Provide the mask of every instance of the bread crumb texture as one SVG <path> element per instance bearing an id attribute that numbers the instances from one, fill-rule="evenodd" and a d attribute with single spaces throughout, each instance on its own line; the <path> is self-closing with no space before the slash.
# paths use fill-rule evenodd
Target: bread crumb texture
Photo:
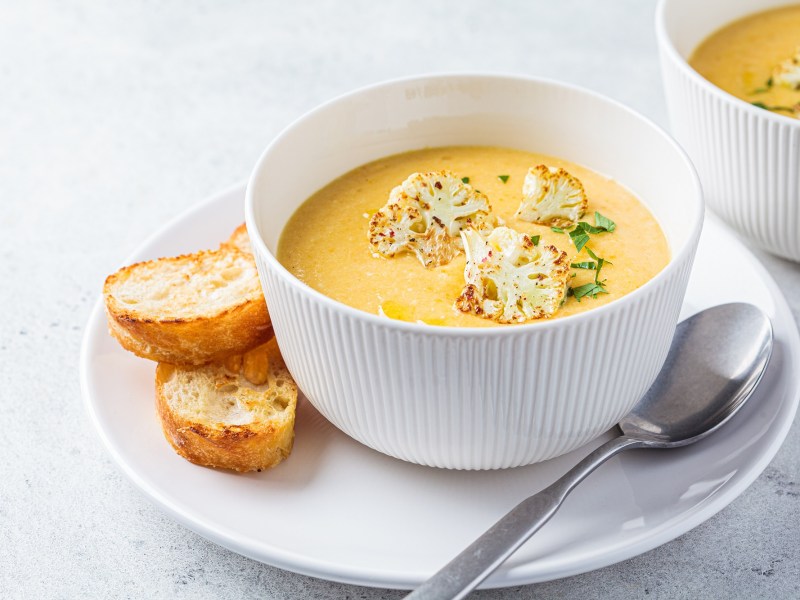
<path id="1" fill-rule="evenodd" d="M 162 321 L 189 319 L 214 316 L 244 302 L 258 298 L 262 294 L 255 263 L 251 257 L 241 252 L 224 249 L 217 251 L 205 251 L 196 254 L 139 263 L 124 268 L 110 278 L 108 289 L 117 305 L 131 313 Z"/>
<path id="2" fill-rule="evenodd" d="M 253 256 L 225 242 L 218 250 L 143 262 L 125 267 L 107 278 L 103 289 L 110 331 L 123 347 L 143 358 L 177 364 L 197 365 L 220 360 L 233 354 L 241 354 L 267 341 L 272 335 L 270 320 Z M 237 229 L 233 237 L 241 238 L 242 233 Z"/>

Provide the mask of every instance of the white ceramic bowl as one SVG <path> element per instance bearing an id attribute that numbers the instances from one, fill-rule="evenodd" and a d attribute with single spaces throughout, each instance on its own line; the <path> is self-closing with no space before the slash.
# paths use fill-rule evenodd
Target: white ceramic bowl
<path id="1" fill-rule="evenodd" d="M 694 168 L 679 146 L 655 125 L 620 104 L 581 89 L 551 81 L 503 76 L 447 75 L 395 81 L 363 89 L 331 101 L 296 121 L 277 137 L 259 159 L 247 188 L 246 217 L 276 334 L 287 364 L 304 394 L 325 417 L 350 436 L 379 451 L 412 462 L 448 468 L 483 469 L 510 467 L 544 460 L 577 448 L 614 425 L 652 383 L 664 360 L 673 335 L 702 224 L 703 200 Z M 315 191 L 350 169 L 383 156 L 424 147 L 459 144 L 506 146 L 561 156 L 618 179 L 640 196 L 659 220 L 672 250 L 672 260 L 656 277 L 626 297 L 585 313 L 552 321 L 488 329 L 436 327 L 391 320 L 357 310 L 325 297 L 296 279 L 274 258 L 280 233 L 296 208 Z"/>
<path id="2" fill-rule="evenodd" d="M 661 0 L 657 10 L 656 27 L 661 59 L 662 72 L 672 131 L 696 165 L 709 206 L 748 241 L 773 253 L 800 262 L 800 122 L 753 106 L 714 86 L 689 66 L 687 59 L 703 40 L 718 29 L 746 15 L 788 4 L 794 4 L 797 0 Z"/>

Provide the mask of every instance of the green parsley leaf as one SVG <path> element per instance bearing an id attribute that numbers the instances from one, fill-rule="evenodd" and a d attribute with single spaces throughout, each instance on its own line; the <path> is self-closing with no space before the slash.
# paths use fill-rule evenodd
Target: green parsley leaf
<path id="1" fill-rule="evenodd" d="M 579 302 L 583 298 L 588 296 L 595 298 L 600 294 L 606 294 L 608 293 L 603 286 L 603 284 L 594 282 L 582 285 L 571 289 L 572 293 Z"/>
<path id="2" fill-rule="evenodd" d="M 566 232 L 561 228 L 553 226 L 551 229 L 553 232 L 562 234 Z"/>
<path id="3" fill-rule="evenodd" d="M 590 257 L 597 261 L 601 260 L 605 263 L 610 264 L 614 264 L 612 263 L 606 259 L 599 258 L 587 245 L 586 250 Z"/>
<path id="4" fill-rule="evenodd" d="M 604 230 L 595 227 L 584 221 L 581 221 L 576 224 L 574 231 L 582 231 L 586 233 L 599 233 Z"/>
<path id="5" fill-rule="evenodd" d="M 771 111 L 778 111 L 785 112 L 794 113 L 795 109 L 794 107 L 789 107 L 776 105 L 770 106 L 767 105 L 762 102 L 752 102 L 751 104 L 756 107 Z"/>
<path id="6" fill-rule="evenodd" d="M 468 177 L 464 177 L 462 178 L 461 179 L 462 183 L 467 184 L 470 182 L 470 178 Z"/>
<path id="7" fill-rule="evenodd" d="M 771 76 L 766 82 L 764 86 L 760 88 L 755 89 L 754 91 L 750 92 L 750 94 L 758 94 L 768 92 L 773 86 L 774 82 Z"/>
<path id="8" fill-rule="evenodd" d="M 581 250 L 590 239 L 590 237 L 582 227 L 577 227 L 568 233 L 577 251 L 580 252 Z"/>
<path id="9" fill-rule="evenodd" d="M 570 231 L 569 234 L 578 252 L 583 248 L 590 239 L 590 234 L 595 234 L 613 231 L 616 227 L 615 223 L 596 211 L 595 216 L 596 225 L 594 226 L 586 222 L 581 221 L 576 224 L 575 228 Z"/>
<path id="10" fill-rule="evenodd" d="M 508 175 L 498 175 L 498 177 L 504 184 L 507 183 L 508 180 L 510 176 Z"/>
<path id="11" fill-rule="evenodd" d="M 587 246 L 586 249 L 588 255 L 595 260 L 600 260 L 594 252 Z"/>
<path id="12" fill-rule="evenodd" d="M 605 263 L 605 259 L 599 259 L 598 264 L 598 266 L 595 275 L 595 283 L 599 283 L 599 279 L 600 273 Z"/>
<path id="13" fill-rule="evenodd" d="M 595 234 L 609 232 L 613 232 L 617 225 L 611 220 L 598 212 L 595 212 L 595 224 L 594 226 L 585 221 L 581 221 L 576 224 L 574 231 L 582 231 L 588 234 Z"/>
<path id="14" fill-rule="evenodd" d="M 608 232 L 612 232 L 615 230 L 616 226 L 615 222 L 596 211 L 595 214 L 595 226 L 600 229 L 604 230 Z"/>
<path id="15" fill-rule="evenodd" d="M 595 277 L 595 282 L 598 283 L 599 281 L 599 275 L 605 263 L 614 264 L 604 259 L 599 257 L 586 245 L 586 250 L 590 257 L 597 261 L 597 267 Z"/>
<path id="16" fill-rule="evenodd" d="M 571 268 L 579 269 L 594 270 L 597 268 L 597 263 L 590 261 L 585 261 L 583 262 L 571 263 Z"/>
<path id="17" fill-rule="evenodd" d="M 541 236 L 539 235 L 534 235 L 529 237 L 531 237 L 531 240 L 534 246 L 538 246 Z"/>

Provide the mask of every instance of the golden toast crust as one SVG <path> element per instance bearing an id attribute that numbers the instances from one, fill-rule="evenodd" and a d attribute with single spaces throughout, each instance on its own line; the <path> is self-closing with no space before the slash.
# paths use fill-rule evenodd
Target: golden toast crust
<path id="1" fill-rule="evenodd" d="M 245 223 L 243 223 L 234 230 L 229 239 L 223 242 L 222 246 L 232 246 L 238 249 L 238 250 L 247 254 L 252 254 L 252 248 L 248 232 Z"/>
<path id="2" fill-rule="evenodd" d="M 165 438 L 178 454 L 196 464 L 244 472 L 272 468 L 289 456 L 293 445 L 298 388 L 285 366 L 274 335 L 244 223 L 216 250 L 137 263 L 123 268 L 107 278 L 103 289 L 109 332 L 127 351 L 158 362 L 155 379 L 156 407 Z"/>
<path id="3" fill-rule="evenodd" d="M 110 333 L 124 348 L 143 358 L 170 363 L 196 365 L 220 360 L 230 355 L 243 353 L 267 341 L 272 335 L 270 319 L 257 277 L 246 286 L 246 294 L 233 296 L 226 302 L 218 302 L 206 309 L 198 307 L 194 314 L 179 316 L 151 308 L 140 309 L 124 302 L 118 296 L 119 290 L 132 278 L 158 278 L 160 270 L 182 268 L 190 272 L 216 260 L 230 260 L 230 255 L 236 255 L 236 261 L 251 263 L 255 273 L 255 265 L 252 256 L 226 246 L 217 251 L 210 251 L 137 263 L 123 268 L 107 278 L 103 289 Z M 178 301 L 183 293 L 179 282 L 169 290 Z M 205 273 L 200 272 L 196 277 L 202 277 Z"/>
<path id="4" fill-rule="evenodd" d="M 267 384 L 255 388 L 260 390 L 259 401 L 266 404 L 276 402 L 274 395 L 279 392 L 281 402 L 274 415 L 241 425 L 203 420 L 196 416 L 198 408 L 192 419 L 170 402 L 171 396 L 177 393 L 185 395 L 191 390 L 181 388 L 182 382 L 179 378 L 192 371 L 201 373 L 207 378 L 203 385 L 210 392 L 215 380 L 222 378 L 239 386 L 253 386 L 240 374 L 223 373 L 225 369 L 220 364 L 201 367 L 183 367 L 162 363 L 156 368 L 156 407 L 165 437 L 177 453 L 195 464 L 244 472 L 271 468 L 283 461 L 291 452 L 294 436 L 294 422 L 297 398 L 297 388 L 285 367 L 273 338 L 266 346 L 269 356 L 270 379 Z M 213 402 L 232 402 L 231 397 L 218 392 Z M 169 383 L 172 379 L 172 390 Z"/>

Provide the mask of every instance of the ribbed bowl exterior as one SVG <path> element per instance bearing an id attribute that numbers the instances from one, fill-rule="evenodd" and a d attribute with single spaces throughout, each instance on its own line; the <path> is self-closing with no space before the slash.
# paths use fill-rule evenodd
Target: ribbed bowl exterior
<path id="1" fill-rule="evenodd" d="M 667 354 L 685 292 L 694 252 L 689 252 L 682 263 L 670 263 L 668 275 L 619 306 L 610 305 L 590 318 L 562 320 L 557 327 L 508 327 L 499 335 L 486 335 L 486 331 L 452 333 L 433 326 L 430 331 L 406 330 L 328 302 L 321 302 L 315 293 L 256 256 L 277 338 L 289 368 L 306 397 L 330 421 L 353 438 L 378 451 L 414 463 L 456 469 L 495 469 L 530 464 L 568 452 L 596 437 L 619 421 L 653 382 Z"/>
<path id="2" fill-rule="evenodd" d="M 720 90 L 697 74 L 674 48 L 670 38 L 670 24 L 660 23 L 662 33 L 659 37 L 661 65 L 672 133 L 684 147 L 695 165 L 701 180 L 708 206 L 747 240 L 770 252 L 795 261 L 800 261 L 800 129 L 800 122 L 752 106 Z M 676 3 L 662 2 L 660 16 Z"/>

